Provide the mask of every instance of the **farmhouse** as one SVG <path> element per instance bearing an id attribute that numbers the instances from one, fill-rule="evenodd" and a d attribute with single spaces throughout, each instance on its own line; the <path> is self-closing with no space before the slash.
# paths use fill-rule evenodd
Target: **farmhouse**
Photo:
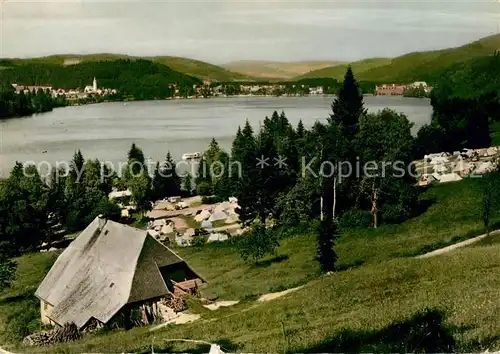
<path id="1" fill-rule="evenodd" d="M 61 325 L 73 322 L 81 330 L 90 325 L 100 326 L 111 321 L 130 326 L 132 313 L 138 313 L 152 321 L 161 318 L 163 305 L 174 296 L 176 285 L 188 281 L 193 281 L 197 284 L 205 282 L 202 277 L 193 271 L 183 259 L 142 230 L 136 229 L 98 216 L 69 246 L 58 258 L 34 294 L 41 300 L 41 319 L 43 323 Z"/>

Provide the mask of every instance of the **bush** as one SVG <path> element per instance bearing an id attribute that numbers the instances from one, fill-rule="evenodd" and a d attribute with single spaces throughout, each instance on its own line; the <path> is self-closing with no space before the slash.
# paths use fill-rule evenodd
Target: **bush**
<path id="1" fill-rule="evenodd" d="M 21 341 L 25 337 L 33 333 L 41 328 L 41 323 L 39 319 L 39 305 L 35 298 L 28 300 L 24 300 L 17 311 L 8 316 L 7 321 L 7 337 L 12 341 Z"/>
<path id="2" fill-rule="evenodd" d="M 204 182 L 200 182 L 196 187 L 196 191 L 198 195 L 204 196 L 208 196 L 212 194 L 212 186 L 209 182 L 203 181 Z"/>
<path id="3" fill-rule="evenodd" d="M 276 255 L 276 251 L 279 246 L 278 238 L 275 232 L 268 231 L 265 226 L 261 224 L 256 224 L 246 236 L 241 237 L 238 243 L 238 249 L 241 257 L 245 261 L 250 258 L 256 263 L 267 254 Z"/>
<path id="4" fill-rule="evenodd" d="M 341 216 L 339 220 L 339 229 L 354 229 L 365 228 L 369 227 L 372 223 L 372 218 L 373 220 L 372 214 L 368 211 L 357 209 L 350 209 Z"/>
<path id="5" fill-rule="evenodd" d="M 195 236 L 197 237 L 193 237 L 191 244 L 194 247 L 202 247 L 206 244 L 207 240 L 208 239 L 204 236 Z"/>
<path id="6" fill-rule="evenodd" d="M 202 204 L 214 204 L 219 202 L 221 200 L 215 196 L 203 196 L 202 199 Z"/>
<path id="7" fill-rule="evenodd" d="M 410 217 L 410 212 L 404 206 L 395 204 L 389 204 L 383 206 L 380 211 L 381 219 L 382 217 L 383 222 L 388 223 L 395 223 L 393 224 L 402 223 Z"/>

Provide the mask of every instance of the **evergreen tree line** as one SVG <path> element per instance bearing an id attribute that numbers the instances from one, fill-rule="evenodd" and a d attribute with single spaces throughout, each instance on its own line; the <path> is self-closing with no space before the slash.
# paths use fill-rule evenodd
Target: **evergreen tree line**
<path id="1" fill-rule="evenodd" d="M 32 91 L 25 93 L 22 90 L 20 93 L 16 93 L 14 89 L 11 85 L 7 85 L 0 88 L 0 118 L 5 118 L 27 116 L 32 114 L 50 111 L 54 108 L 64 106 L 67 104 L 64 97 L 52 97 L 50 93 L 41 89 L 37 91 Z"/>
<path id="2" fill-rule="evenodd" d="M 500 102 L 498 93 L 500 89 L 500 56 L 496 54 L 472 61 L 462 66 L 454 67 L 444 73 L 436 84 L 431 94 L 431 101 L 433 112 L 431 123 L 421 128 L 417 137 L 417 157 L 421 157 L 425 154 L 444 151 L 449 152 L 466 148 L 480 148 L 489 147 L 491 143 L 490 132 L 490 124 L 500 119 Z"/>
<path id="3" fill-rule="evenodd" d="M 336 260 L 333 245 L 338 233 L 338 220 L 357 221 L 364 216 L 369 215 L 367 226 L 377 227 L 381 222 L 399 222 L 411 216 L 418 200 L 418 192 L 414 187 L 415 181 L 410 174 L 414 148 L 414 140 L 411 134 L 411 125 L 406 116 L 387 109 L 371 115 L 364 108 L 363 97 L 350 68 L 332 105 L 332 113 L 326 123 L 316 122 L 311 129 L 306 129 L 301 121 L 296 127 L 292 126 L 284 113 L 274 112 L 270 118 L 266 117 L 256 133 L 247 120 L 243 128 L 238 128 L 230 154 L 221 149 L 213 139 L 204 155 L 195 180 L 197 193 L 204 195 L 214 195 L 219 200 L 226 200 L 231 196 L 237 196 L 240 207 L 240 219 L 243 225 L 253 225 L 255 242 L 264 238 L 261 233 L 269 233 L 263 225 L 289 226 L 321 220 L 318 230 L 318 258 L 325 271 L 332 270 Z M 340 180 L 338 172 L 321 177 L 320 172 L 322 162 L 328 162 L 329 166 L 350 165 L 355 166 L 359 160 L 360 167 L 370 163 L 370 174 L 352 174 Z M 406 173 L 401 176 L 395 174 L 395 166 L 384 166 L 384 162 L 397 162 L 405 169 Z M 212 167 L 215 161 L 223 173 Z M 304 170 L 305 163 L 313 172 Z"/>

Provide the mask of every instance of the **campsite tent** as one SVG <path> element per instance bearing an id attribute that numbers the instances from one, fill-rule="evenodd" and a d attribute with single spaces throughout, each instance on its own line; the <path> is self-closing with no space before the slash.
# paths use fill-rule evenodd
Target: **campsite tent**
<path id="1" fill-rule="evenodd" d="M 440 182 L 441 183 L 445 183 L 458 181 L 462 180 L 462 177 L 455 173 L 449 173 L 451 174 L 447 174 L 441 175 Z"/>
<path id="2" fill-rule="evenodd" d="M 208 220 L 211 222 L 221 220 L 225 220 L 229 217 L 228 216 L 224 211 L 215 211 L 210 217 Z"/>
<path id="3" fill-rule="evenodd" d="M 211 229 L 213 227 L 211 222 L 207 220 L 206 220 L 201 223 L 201 227 L 205 229 Z"/>
<path id="4" fill-rule="evenodd" d="M 211 233 L 207 241 L 208 242 L 220 242 L 228 240 L 228 236 L 226 234 L 220 233 Z"/>

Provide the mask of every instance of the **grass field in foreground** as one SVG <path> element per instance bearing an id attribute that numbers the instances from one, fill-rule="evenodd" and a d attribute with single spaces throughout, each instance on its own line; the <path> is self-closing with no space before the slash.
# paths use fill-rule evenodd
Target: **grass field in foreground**
<path id="1" fill-rule="evenodd" d="M 461 182 L 433 187 L 423 195 L 429 206 L 422 214 L 400 225 L 385 225 L 376 230 L 353 230 L 343 234 L 336 247 L 339 257 L 339 269 L 346 269 L 329 276 L 320 276 L 315 258 L 314 234 L 300 234 L 282 240 L 276 260 L 267 259 L 258 266 L 242 262 L 236 251 L 228 244 L 206 245 L 202 248 L 176 249 L 193 267 L 208 279 L 209 283 L 203 290 L 203 295 L 228 300 L 244 299 L 240 305 L 214 312 L 202 311 L 202 319 L 194 323 L 180 326 L 170 326 L 153 333 L 144 328 L 91 335 L 77 342 L 44 348 L 30 348 L 30 351 L 63 352 L 151 352 L 152 341 L 158 353 L 172 349 L 183 351 L 194 349 L 206 351 L 206 347 L 187 346 L 178 343 L 172 348 L 167 338 L 188 338 L 220 343 L 231 351 L 258 352 L 295 351 L 404 351 L 395 342 L 389 350 L 385 347 L 390 340 L 386 333 L 394 328 L 391 324 L 401 321 L 412 334 L 417 328 L 426 328 L 415 315 L 428 307 L 444 317 L 444 321 L 434 320 L 433 326 L 451 333 L 456 343 L 453 350 L 475 350 L 499 347 L 500 324 L 497 320 L 500 310 L 497 294 L 500 290 L 500 278 L 496 275 L 500 269 L 499 244 L 468 248 L 435 258 L 416 260 L 413 256 L 483 232 L 480 221 L 478 179 L 469 179 Z M 39 268 L 50 263 L 46 253 L 21 257 L 18 283 L 0 299 L 0 321 L 5 324 L 4 309 L 13 312 L 26 308 L 25 300 L 15 298 L 19 294 L 34 293 L 37 276 L 40 282 L 44 274 Z M 257 295 L 303 284 L 304 288 L 283 298 L 266 303 L 254 302 Z M 11 338 L 8 322 L 0 334 L 1 338 Z M 29 316 L 38 316 L 38 302 L 30 300 L 34 307 Z M 37 324 L 37 318 L 26 318 L 31 330 Z M 191 311 L 199 311 L 199 305 Z"/>

